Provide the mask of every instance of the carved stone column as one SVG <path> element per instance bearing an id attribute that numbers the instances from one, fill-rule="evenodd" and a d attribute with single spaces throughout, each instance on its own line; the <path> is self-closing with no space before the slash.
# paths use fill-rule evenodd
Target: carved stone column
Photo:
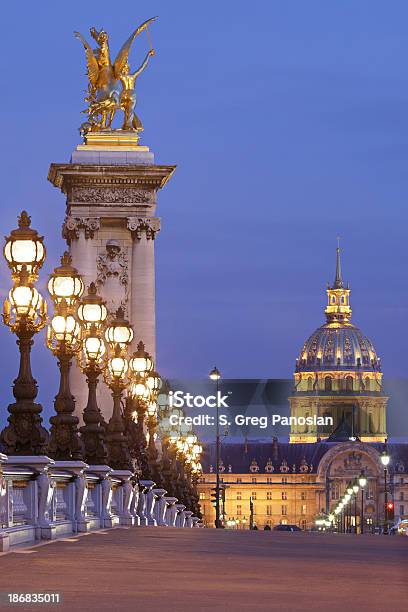
<path id="1" fill-rule="evenodd" d="M 138 341 L 142 340 L 147 350 L 156 362 L 156 332 L 155 309 L 155 263 L 154 242 L 156 234 L 160 231 L 160 219 L 144 217 L 128 217 L 127 226 L 132 235 L 132 277 L 130 305 L 130 315 L 135 331 L 134 341 L 135 349 Z"/>
<path id="2" fill-rule="evenodd" d="M 155 217 L 157 193 L 172 176 L 175 167 L 154 164 L 154 156 L 147 147 L 138 145 L 124 133 L 124 139 L 117 131 L 104 134 L 104 144 L 80 144 L 72 155 L 70 164 L 51 164 L 48 179 L 67 196 L 66 217 L 63 234 L 69 245 L 74 265 L 83 276 L 86 286 L 92 281 L 97 282 L 99 291 L 108 304 L 120 295 L 120 301 L 135 331 L 135 340 L 143 340 L 149 352 L 155 355 L 155 301 L 154 238 L 159 229 L 159 220 Z M 86 404 L 86 387 L 82 377 L 74 367 L 71 376 L 71 388 L 76 400 L 76 410 Z M 101 385 L 97 392 L 101 394 L 98 400 L 102 413 L 107 421 L 111 412 L 111 402 L 108 391 Z"/>

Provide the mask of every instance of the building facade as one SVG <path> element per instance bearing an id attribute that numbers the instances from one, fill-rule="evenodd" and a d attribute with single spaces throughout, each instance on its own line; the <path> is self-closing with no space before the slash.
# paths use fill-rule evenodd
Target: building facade
<path id="1" fill-rule="evenodd" d="M 222 443 L 220 469 L 224 493 L 223 513 L 225 522 L 229 520 L 237 528 L 249 528 L 251 522 L 259 528 L 281 524 L 294 524 L 303 529 L 312 529 L 317 514 L 330 513 L 344 494 L 349 483 L 363 473 L 367 479 L 366 488 L 355 499 L 351 520 L 359 526 L 362 508 L 366 530 L 383 525 L 385 516 L 385 485 L 384 472 L 380 457 L 387 437 L 386 424 L 387 397 L 383 394 L 381 364 L 373 345 L 351 321 L 350 290 L 342 281 L 340 251 L 338 247 L 334 282 L 327 290 L 326 323 L 316 330 L 304 344 L 296 364 L 293 393 L 289 399 L 292 417 L 331 416 L 332 426 L 292 424 L 289 442 L 281 442 L 275 437 L 269 442 Z M 408 518 L 408 444 L 389 444 L 388 449 L 391 459 L 387 472 L 387 499 L 394 502 L 395 520 Z M 214 496 L 216 461 L 215 443 L 205 446 L 202 477 L 199 486 L 200 502 L 205 524 L 213 528 L 215 519 Z"/>

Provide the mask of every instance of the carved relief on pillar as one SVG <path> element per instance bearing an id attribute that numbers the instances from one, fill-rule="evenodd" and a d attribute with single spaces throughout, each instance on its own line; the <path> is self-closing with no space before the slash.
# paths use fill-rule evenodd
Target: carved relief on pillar
<path id="1" fill-rule="evenodd" d="M 106 244 L 106 252 L 98 255 L 97 260 L 97 274 L 96 283 L 106 301 L 107 307 L 111 313 L 115 313 L 120 306 L 125 312 L 127 312 L 128 295 L 129 287 L 129 265 L 127 252 L 123 251 L 119 243 L 115 240 L 109 240 Z"/>
<path id="2" fill-rule="evenodd" d="M 93 239 L 95 231 L 99 230 L 100 226 L 100 218 L 82 218 L 67 216 L 66 217 L 62 227 L 62 236 L 69 244 L 74 239 L 78 239 L 80 234 L 80 230 L 83 229 L 86 238 L 89 239 L 89 238 Z"/>
<path id="3" fill-rule="evenodd" d="M 121 186 L 106 186 L 102 187 L 88 186 L 73 186 L 70 200 L 79 203 L 96 203 L 100 205 L 116 203 L 119 204 L 146 204 L 150 205 L 155 203 L 155 194 L 154 190 L 146 190 L 139 187 L 134 187 L 127 185 Z"/>
<path id="4" fill-rule="evenodd" d="M 154 240 L 156 233 L 160 231 L 161 227 L 160 219 L 155 217 L 129 217 L 127 220 L 127 227 L 132 233 L 134 237 L 140 240 L 144 231 L 147 237 L 145 238 Z"/>

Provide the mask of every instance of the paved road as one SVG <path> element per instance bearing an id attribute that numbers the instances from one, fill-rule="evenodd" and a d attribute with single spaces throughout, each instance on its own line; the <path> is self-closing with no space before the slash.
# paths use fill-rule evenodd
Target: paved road
<path id="1" fill-rule="evenodd" d="M 122 528 L 92 534 L 9 553 L 0 557 L 0 591 L 48 592 L 61 591 L 65 602 L 57 606 L 15 606 L 16 610 L 55 610 L 59 612 L 98 611 L 122 612 L 144 610 L 172 612 L 226 611 L 230 612 L 268 610 L 343 612 L 408 611 L 408 538 L 398 537 L 332 535 L 238 531 L 192 530 L 139 528 L 127 529 Z"/>

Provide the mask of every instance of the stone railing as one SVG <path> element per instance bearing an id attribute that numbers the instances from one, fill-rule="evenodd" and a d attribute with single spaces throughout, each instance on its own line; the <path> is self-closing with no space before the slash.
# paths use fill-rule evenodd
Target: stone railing
<path id="1" fill-rule="evenodd" d="M 18 456 L 8 457 L 0 453 L 0 552 L 6 552 L 10 546 L 42 540 L 50 540 L 80 532 L 122 526 L 196 527 L 201 526 L 197 517 L 182 504 L 177 504 L 177 498 L 167 497 L 165 489 L 156 489 L 154 481 L 138 480 L 130 471 L 114 470 L 107 466 L 90 466 L 80 461 L 55 461 L 45 456 Z"/>

